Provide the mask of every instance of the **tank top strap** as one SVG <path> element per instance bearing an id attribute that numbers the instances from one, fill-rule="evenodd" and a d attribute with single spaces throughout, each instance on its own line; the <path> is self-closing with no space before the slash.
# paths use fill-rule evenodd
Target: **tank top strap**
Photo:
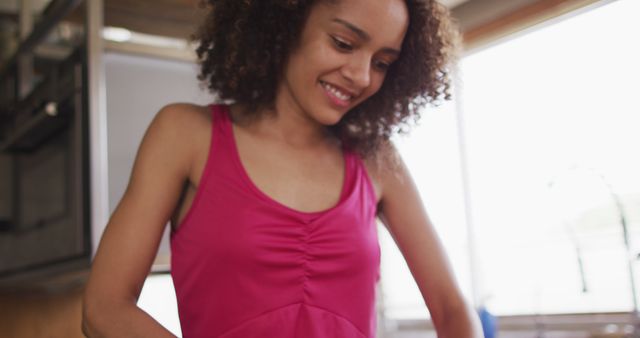
<path id="1" fill-rule="evenodd" d="M 207 184 L 210 176 L 215 175 L 213 172 L 219 170 L 224 162 L 219 159 L 229 155 L 225 154 L 228 150 L 229 146 L 228 131 L 228 118 L 225 105 L 211 104 L 209 106 L 211 118 L 211 135 L 207 160 L 200 180 L 200 185 L 204 188 Z"/>
<path id="2" fill-rule="evenodd" d="M 225 158 L 228 158 L 233 147 L 232 132 L 232 127 L 228 107 L 227 105 L 219 104 L 211 104 L 211 111 L 213 128 L 212 129 L 212 141 L 217 147 L 216 152 Z"/>
<path id="3" fill-rule="evenodd" d="M 210 104 L 213 124 L 213 131 L 219 131 L 217 132 L 223 131 L 227 128 L 226 124 L 229 123 L 228 109 L 227 106 L 219 104 Z"/>
<path id="4" fill-rule="evenodd" d="M 374 207 L 377 203 L 376 200 L 377 200 L 374 186 L 363 158 L 353 150 L 349 150 L 345 148 L 343 151 L 345 152 L 345 163 L 348 164 L 346 173 L 348 178 L 347 183 L 351 186 L 359 183 L 359 184 L 363 185 L 367 196 L 367 202 L 372 204 Z"/>
<path id="5" fill-rule="evenodd" d="M 343 156 L 344 162 L 344 180 L 341 194 L 340 201 L 344 200 L 351 191 L 357 177 L 356 173 L 357 169 L 357 162 L 354 156 L 356 156 L 346 148 L 342 147 Z"/>

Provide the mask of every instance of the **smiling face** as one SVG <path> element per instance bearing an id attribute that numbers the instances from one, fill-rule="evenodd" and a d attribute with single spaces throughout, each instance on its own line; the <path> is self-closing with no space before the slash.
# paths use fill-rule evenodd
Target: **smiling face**
<path id="1" fill-rule="evenodd" d="M 380 90 L 388 68 L 398 57 L 408 24 L 408 14 L 404 0 L 340 0 L 333 4 L 323 0 L 318 0 L 311 10 L 301 33 L 299 42 L 290 55 L 276 97 L 276 108 L 281 109 L 291 109 L 324 125 L 337 124 L 344 114 Z"/>

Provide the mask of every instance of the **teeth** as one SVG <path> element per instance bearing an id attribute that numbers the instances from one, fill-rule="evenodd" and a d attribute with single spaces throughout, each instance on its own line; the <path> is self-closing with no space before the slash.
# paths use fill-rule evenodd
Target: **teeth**
<path id="1" fill-rule="evenodd" d="M 324 88 L 331 92 L 333 94 L 340 99 L 346 101 L 351 99 L 351 96 L 342 92 L 336 88 L 325 82 L 321 82 Z"/>

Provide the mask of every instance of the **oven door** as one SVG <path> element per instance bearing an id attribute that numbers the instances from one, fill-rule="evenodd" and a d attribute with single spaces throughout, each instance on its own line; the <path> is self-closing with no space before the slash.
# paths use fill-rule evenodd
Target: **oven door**
<path id="1" fill-rule="evenodd" d="M 82 84 L 85 72 L 83 60 L 84 51 L 80 49 L 61 65 L 56 75 L 47 79 L 24 100 L 12 107 L 13 118 L 11 124 L 5 125 L 0 142 L 0 285 L 18 285 L 60 275 L 67 271 L 80 271 L 89 266 L 91 257 L 90 238 L 88 179 L 89 175 L 87 150 L 86 91 Z"/>

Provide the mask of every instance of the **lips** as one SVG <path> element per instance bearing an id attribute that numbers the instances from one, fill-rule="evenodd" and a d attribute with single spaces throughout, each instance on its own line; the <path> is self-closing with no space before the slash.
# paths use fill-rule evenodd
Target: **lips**
<path id="1" fill-rule="evenodd" d="M 341 107 L 345 107 L 349 105 L 351 101 L 354 96 L 353 94 L 345 90 L 333 85 L 323 81 L 320 82 L 330 100 L 337 105 Z"/>

